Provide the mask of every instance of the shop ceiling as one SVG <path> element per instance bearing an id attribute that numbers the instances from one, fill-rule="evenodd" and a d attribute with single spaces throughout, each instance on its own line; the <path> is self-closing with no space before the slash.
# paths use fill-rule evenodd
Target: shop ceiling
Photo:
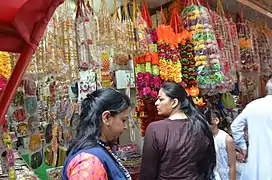
<path id="1" fill-rule="evenodd" d="M 272 0 L 222 0 L 224 8 L 225 11 L 230 14 L 234 15 L 238 12 L 239 12 L 243 11 L 244 17 L 248 19 L 267 24 L 268 27 L 272 28 Z M 160 6 L 164 5 L 173 1 L 174 0 L 146 0 L 147 3 L 151 11 L 152 10 L 153 11 L 157 9 L 159 10 Z M 120 5 L 125 1 L 123 0 L 117 0 L 117 4 Z M 96 5 L 100 6 L 100 1 L 96 0 L 89 0 L 94 2 L 99 4 Z M 213 2 L 213 7 L 216 7 L 216 4 L 217 0 L 212 0 Z M 107 2 L 112 4 L 113 6 L 113 0 L 106 0 Z M 207 1 L 211 2 L 211 0 L 205 0 L 203 1 Z M 70 1 L 74 2 L 77 0 L 71 0 Z M 133 0 L 126 0 L 131 2 Z M 136 1 L 141 2 L 141 0 Z M 184 1 L 186 0 L 182 0 L 180 1 Z"/>
<path id="2" fill-rule="evenodd" d="M 255 21 L 260 21 L 267 24 L 271 29 L 272 27 L 272 0 L 222 0 L 224 8 L 225 11 L 233 15 L 239 12 L 243 11 L 244 17 Z M 172 1 L 174 0 L 146 0 L 146 1 L 151 9 L 155 9 L 163 5 Z M 213 5 L 215 8 L 217 0 L 213 0 Z M 252 9 L 253 6 L 255 10 Z"/>

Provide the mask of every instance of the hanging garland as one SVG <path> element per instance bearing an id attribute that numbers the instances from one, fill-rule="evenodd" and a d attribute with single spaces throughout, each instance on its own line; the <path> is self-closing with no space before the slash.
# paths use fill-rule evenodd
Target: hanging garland
<path id="1" fill-rule="evenodd" d="M 176 34 L 171 26 L 167 26 L 165 22 L 166 22 L 162 9 L 161 11 L 161 16 L 162 18 L 164 23 L 160 25 L 157 29 L 158 39 L 159 64 L 159 68 L 160 74 L 161 79 L 165 81 L 173 81 L 177 83 L 181 83 L 182 81 L 181 66 L 180 58 L 180 54 L 178 49 L 178 35 Z"/>
<path id="2" fill-rule="evenodd" d="M 5 52 L 0 52 L 0 96 L 3 91 L 7 83 L 8 78 L 11 76 L 11 59 L 9 54 Z"/>
<path id="3" fill-rule="evenodd" d="M 253 36 L 252 28 L 250 26 L 249 21 L 248 21 L 243 18 L 243 13 L 241 16 L 239 12 L 237 15 L 237 30 L 239 39 L 240 51 L 240 63 L 239 61 L 240 67 L 238 67 L 238 68 L 240 72 L 259 72 L 260 68 L 260 64 L 259 63 L 254 57 L 254 53 Z"/>
<path id="4" fill-rule="evenodd" d="M 213 90 L 222 83 L 224 79 L 223 68 L 220 61 L 220 55 L 218 45 L 212 26 L 210 17 L 208 11 L 205 7 L 196 5 L 190 5 L 185 7 L 181 15 L 185 23 L 185 28 L 193 33 L 193 37 L 194 51 L 197 70 L 198 77 L 197 78 L 198 86 L 209 91 Z"/>
<path id="5" fill-rule="evenodd" d="M 183 80 L 184 82 L 186 87 L 198 86 L 196 81 L 197 77 L 196 69 L 195 65 L 194 52 L 192 41 L 192 33 L 191 33 L 186 30 L 185 29 L 182 33 L 182 34 L 184 37 L 185 41 L 180 43 L 179 43 L 181 58 L 182 68 L 183 66 L 182 71 Z"/>
<path id="6" fill-rule="evenodd" d="M 221 93 L 233 90 L 234 85 L 235 81 L 236 72 L 232 70 L 231 71 L 232 63 L 231 65 L 232 60 L 231 58 L 232 40 L 228 37 L 229 31 L 229 23 L 225 15 L 221 1 L 222 0 L 217 1 L 217 10 L 216 12 L 212 11 L 210 11 L 211 18 L 213 27 L 217 40 L 220 52 L 221 58 L 220 60 L 224 68 L 223 69 L 224 74 L 225 78 L 223 83 L 219 86 L 217 88 Z"/>

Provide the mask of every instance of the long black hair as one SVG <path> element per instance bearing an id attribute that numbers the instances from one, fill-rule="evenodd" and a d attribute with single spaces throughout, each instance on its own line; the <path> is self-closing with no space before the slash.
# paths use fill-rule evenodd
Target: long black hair
<path id="1" fill-rule="evenodd" d="M 81 106 L 81 112 L 80 116 L 79 123 L 76 129 L 76 136 L 72 140 L 69 147 L 68 152 L 74 154 L 80 150 L 94 146 L 99 139 L 101 135 L 102 121 L 102 115 L 104 111 L 109 111 L 112 117 L 122 112 L 131 106 L 130 100 L 128 96 L 111 88 L 103 88 L 105 89 L 100 89 L 91 93 L 86 96 L 88 97 L 82 101 Z"/>
<path id="2" fill-rule="evenodd" d="M 195 142 L 193 144 L 197 146 L 201 142 L 202 136 L 205 136 L 208 140 L 208 146 L 203 155 L 203 157 L 197 164 L 199 173 L 204 180 L 209 180 L 214 178 L 214 176 L 213 171 L 216 165 L 216 154 L 214 144 L 214 140 L 212 132 L 209 126 L 204 117 L 196 108 L 193 102 L 191 97 L 188 96 L 184 88 L 179 84 L 171 82 L 169 82 L 162 85 L 162 88 L 164 92 L 169 98 L 174 99 L 178 99 L 178 100 L 180 104 L 180 108 L 188 117 L 191 123 L 190 137 L 188 137 L 191 141 L 193 138 Z"/>
<path id="3" fill-rule="evenodd" d="M 213 107 L 207 107 L 202 110 L 205 117 L 207 121 L 210 125 L 213 125 L 212 121 L 214 118 L 218 118 L 219 120 L 218 128 L 223 130 L 227 132 L 229 131 L 231 119 L 229 116 L 223 116 L 217 108 Z"/>
<path id="4" fill-rule="evenodd" d="M 205 117 L 207 122 L 211 125 L 212 125 L 212 122 L 214 118 L 218 118 L 220 120 L 222 117 L 220 113 L 217 109 L 213 108 L 208 108 L 208 107 L 204 109 L 203 112 L 203 113 Z"/>

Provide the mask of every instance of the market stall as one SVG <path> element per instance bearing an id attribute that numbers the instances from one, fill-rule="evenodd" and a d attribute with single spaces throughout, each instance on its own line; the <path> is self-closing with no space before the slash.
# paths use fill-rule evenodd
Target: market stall
<path id="1" fill-rule="evenodd" d="M 117 1 L 100 0 L 99 6 L 92 1 L 79 0 L 75 1 L 66 1 L 55 11 L 61 0 L 49 1 L 44 4 L 30 0 L 17 5 L 14 0 L 4 5 L 11 8 L 16 6 L 16 12 L 4 9 L 5 15 L 0 15 L 0 44 L 0 76 L 0 121 L 3 126 L 3 132 L 13 135 L 2 142 L 7 144 L 7 151 L 12 146 L 19 154 L 22 161 L 42 179 L 60 179 L 61 169 L 66 157 L 69 142 L 73 136 L 79 119 L 81 101 L 90 93 L 99 88 L 112 87 L 124 92 L 130 96 L 135 107 L 130 117 L 128 131 L 120 139 L 120 145 L 119 154 L 123 163 L 137 180 L 141 159 L 141 137 L 144 137 L 147 126 L 151 123 L 163 119 L 157 115 L 155 103 L 159 89 L 164 82 L 172 81 L 182 85 L 198 107 L 216 106 L 227 120 L 223 128 L 227 131 L 232 120 L 247 103 L 261 96 L 264 89 L 262 82 L 271 75 L 272 67 L 272 58 L 270 50 L 272 45 L 272 31 L 267 24 L 254 21 L 245 18 L 248 11 L 241 3 L 236 12 L 229 12 L 229 5 L 224 1 L 211 2 L 191 0 L 182 3 L 178 1 L 167 1 L 165 5 L 150 0 L 132 1 L 127 0 Z M 29 9 L 30 5 L 37 8 Z"/>
<path id="2" fill-rule="evenodd" d="M 16 179 L 16 171 L 20 171 L 21 175 L 25 173 L 26 177 L 28 173 L 27 166 L 24 166 L 26 171 L 16 169 L 14 161 L 17 162 L 12 151 L 11 140 L 8 133 L 4 139 L 2 132 L 7 134 L 9 131 L 7 127 L 6 116 L 7 111 L 15 94 L 17 88 L 26 70 L 32 55 L 34 53 L 46 27 L 47 23 L 57 7 L 64 1 L 60 0 L 53 0 L 41 2 L 23 0 L 25 1 L 16 1 L 0 2 L 1 9 L 0 22 L 1 26 L 0 31 L 0 50 L 3 51 L 22 53 L 11 76 L 7 82 L 4 78 L 8 78 L 10 74 L 6 72 L 3 79 L 1 75 L 1 88 L 2 86 L 0 97 L 0 111 L 1 137 L 5 145 L 1 146 L 4 150 L 3 152 L 8 152 L 8 161 L 1 159 L 2 173 L 9 173 L 9 179 Z M 8 55 L 7 54 L 0 57 L 8 59 Z M 2 76 L 3 74 L 3 70 L 10 71 L 10 69 L 2 69 Z"/>

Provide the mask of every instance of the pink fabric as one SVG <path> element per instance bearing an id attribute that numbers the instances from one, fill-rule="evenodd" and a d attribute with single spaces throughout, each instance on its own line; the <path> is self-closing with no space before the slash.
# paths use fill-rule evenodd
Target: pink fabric
<path id="1" fill-rule="evenodd" d="M 95 156 L 87 153 L 81 153 L 72 159 L 68 166 L 67 173 L 69 180 L 108 180 L 106 171 L 103 165 L 99 159 Z"/>

